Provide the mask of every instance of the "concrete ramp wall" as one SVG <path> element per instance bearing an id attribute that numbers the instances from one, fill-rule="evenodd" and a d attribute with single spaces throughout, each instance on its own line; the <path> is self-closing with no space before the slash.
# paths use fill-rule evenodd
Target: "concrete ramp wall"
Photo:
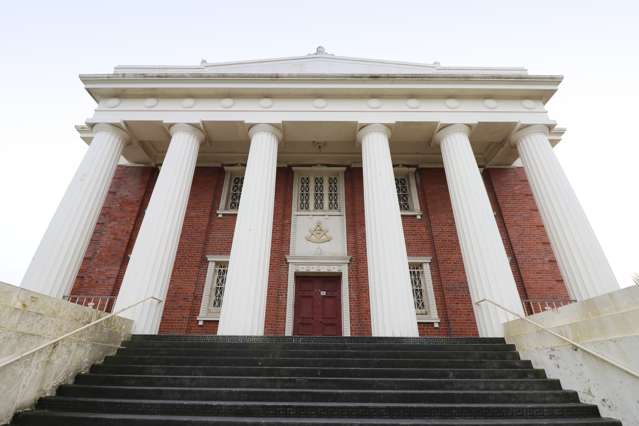
<path id="1" fill-rule="evenodd" d="M 516 345 L 522 359 L 530 359 L 535 367 L 545 369 L 549 377 L 560 379 L 564 388 L 578 390 L 582 402 L 597 404 L 603 416 L 617 418 L 627 425 L 639 425 L 639 379 L 578 349 L 564 341 L 522 320 L 516 320 L 505 324 L 505 336 L 507 341 Z M 534 315 L 528 318 L 546 327 L 628 367 L 639 373 L 639 286 L 633 286 L 580 302 L 565 306 L 557 310 Z"/>
<path id="2" fill-rule="evenodd" d="M 8 423 L 14 412 L 32 407 L 36 400 L 43 396 L 52 394 L 58 385 L 69 382 L 80 372 L 87 370 L 92 364 L 102 361 L 104 357 L 115 352 L 118 345 L 130 336 L 132 321 L 117 317 L 113 317 L 84 331 L 0 369 L 0 424 Z M 108 314 L 0 282 L 0 363 L 89 323 Z"/>

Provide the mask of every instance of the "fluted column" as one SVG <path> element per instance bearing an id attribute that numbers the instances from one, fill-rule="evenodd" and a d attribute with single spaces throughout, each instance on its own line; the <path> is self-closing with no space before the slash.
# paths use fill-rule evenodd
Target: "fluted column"
<path id="1" fill-rule="evenodd" d="M 401 216 L 397 196 L 389 143 L 390 131 L 385 125 L 371 124 L 360 130 L 357 137 L 362 146 L 362 156 L 366 241 L 372 334 L 376 336 L 418 336 L 417 323 Z"/>
<path id="2" fill-rule="evenodd" d="M 54 215 L 26 272 L 21 284 L 24 288 L 55 297 L 62 297 L 70 292 L 76 277 L 112 180 L 117 164 L 127 139 L 126 132 L 110 124 L 98 124 L 93 127 L 94 137 L 82 161 Z"/>
<path id="3" fill-rule="evenodd" d="M 578 300 L 583 300 L 619 289 L 615 276 L 587 218 L 548 140 L 548 127 L 541 125 L 534 125 L 518 132 L 511 138 L 517 147 L 550 241 L 564 280 L 572 297 Z"/>
<path id="4" fill-rule="evenodd" d="M 192 126 L 187 124 L 175 124 L 170 129 L 172 138 L 142 222 L 119 293 L 114 310 L 124 308 L 150 296 L 165 300 L 179 242 L 200 144 L 204 138 L 203 132 Z M 134 320 L 133 332 L 140 334 L 157 334 L 164 304 L 148 301 L 130 310 L 126 311 L 121 315 Z"/>
<path id="5" fill-rule="evenodd" d="M 444 128 L 435 137 L 435 142 L 440 144 L 448 187 L 466 275 L 472 300 L 479 333 L 481 337 L 503 336 L 503 323 L 515 318 L 487 302 L 476 306 L 475 302 L 485 298 L 490 299 L 521 315 L 523 311 L 521 302 L 489 199 L 472 150 L 468 135 L 470 131 L 468 126 L 458 124 Z"/>
<path id="6" fill-rule="evenodd" d="M 251 141 L 233 239 L 218 330 L 219 335 L 263 335 L 270 259 L 278 144 L 281 137 L 280 131 L 271 125 L 259 124 L 252 127 L 249 132 Z"/>

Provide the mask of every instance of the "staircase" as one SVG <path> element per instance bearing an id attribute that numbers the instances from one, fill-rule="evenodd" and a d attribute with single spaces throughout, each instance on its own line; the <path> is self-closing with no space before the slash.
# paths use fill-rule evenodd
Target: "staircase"
<path id="1" fill-rule="evenodd" d="M 210 336 L 135 336 L 117 354 L 92 367 L 89 373 L 78 375 L 73 384 L 59 386 L 56 396 L 42 398 L 34 409 L 14 416 L 13 425 L 117 426 L 238 425 L 256 424 L 267 425 L 394 425 L 622 425 L 617 420 L 600 418 L 597 406 L 580 403 L 576 392 L 563 390 L 557 380 L 547 379 L 543 370 L 533 369 L 530 362 L 520 360 L 514 346 L 496 338 L 250 337 Z"/>

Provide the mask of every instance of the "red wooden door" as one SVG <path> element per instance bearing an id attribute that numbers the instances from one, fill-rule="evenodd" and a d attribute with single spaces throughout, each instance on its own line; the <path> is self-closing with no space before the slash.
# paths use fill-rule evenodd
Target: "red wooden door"
<path id="1" fill-rule="evenodd" d="M 337 276 L 297 276 L 296 280 L 293 335 L 306 336 L 342 336 L 341 313 L 341 278 Z"/>

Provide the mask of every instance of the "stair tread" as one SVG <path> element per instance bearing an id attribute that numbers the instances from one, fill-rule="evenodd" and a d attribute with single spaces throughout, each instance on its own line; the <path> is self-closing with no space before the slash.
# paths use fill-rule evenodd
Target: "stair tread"
<path id="1" fill-rule="evenodd" d="M 270 417 L 264 418 L 252 417 L 196 416 L 168 415 L 157 416 L 153 415 L 73 412 L 42 410 L 35 410 L 24 414 L 31 416 L 42 416 L 89 419 L 132 420 L 136 419 L 154 422 L 161 420 L 171 420 L 177 422 L 189 422 L 214 424 L 221 423 L 237 423 L 252 424 L 266 422 L 273 424 L 279 423 L 284 424 L 328 424 L 377 424 L 388 425 L 392 424 L 451 425 L 541 425 L 545 424 L 566 425 L 622 425 L 618 420 L 607 418 L 581 418 L 575 419 L 565 418 L 519 419 L 512 418 L 508 419 L 385 419 L 363 418 L 338 418 Z"/>
<path id="2" fill-rule="evenodd" d="M 281 392 L 285 391 L 304 392 L 331 393 L 415 393 L 438 394 L 446 393 L 457 394 L 474 394 L 479 392 L 492 393 L 514 393 L 521 394 L 544 393 L 572 393 L 572 390 L 545 390 L 541 391 L 535 390 L 512 390 L 491 390 L 487 391 L 477 390 L 468 390 L 470 391 L 458 390 L 451 391 L 443 390 L 378 390 L 364 389 L 360 390 L 356 389 L 328 389 L 306 388 L 274 388 L 260 389 L 245 387 L 188 387 L 164 386 L 160 387 L 150 386 L 133 386 L 111 385 L 95 385 L 73 384 L 60 385 L 66 388 L 74 387 L 81 388 L 96 388 L 129 389 L 152 390 L 158 389 L 177 390 L 204 390 L 227 391 L 248 391 L 271 392 Z"/>
<path id="3" fill-rule="evenodd" d="M 531 407 L 597 407 L 593 404 L 583 403 L 483 403 L 386 403 L 336 402 L 292 402 L 270 401 L 213 401 L 191 400 L 162 400 L 148 399 L 126 398 L 93 398 L 81 397 L 49 396 L 41 399 L 50 401 L 54 400 L 67 401 L 83 401 L 90 402 L 107 401 L 111 403 L 130 403 L 173 404 L 214 405 L 269 405 L 274 406 L 281 405 L 304 406 L 310 405 L 315 406 L 335 407 L 344 406 L 356 406 L 360 407 L 373 406 L 377 407 L 381 405 L 398 407 L 433 406 L 441 407 L 445 406 L 456 407 L 464 406 L 481 407 L 518 407 L 522 406 Z"/>

